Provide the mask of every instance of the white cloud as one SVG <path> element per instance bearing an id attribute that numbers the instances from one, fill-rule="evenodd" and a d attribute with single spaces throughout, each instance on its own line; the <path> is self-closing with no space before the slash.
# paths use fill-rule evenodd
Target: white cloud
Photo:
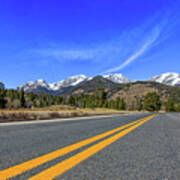
<path id="1" fill-rule="evenodd" d="M 143 43 L 142 44 L 140 48 L 134 52 L 134 51 L 133 48 L 130 47 L 133 43 L 133 41 L 129 44 L 130 46 L 129 51 L 133 52 L 125 61 L 118 66 L 109 69 L 104 72 L 105 73 L 110 73 L 119 71 L 123 69 L 131 63 L 136 60 L 147 51 L 156 46 L 162 43 L 174 33 L 173 29 L 180 21 L 175 17 L 177 16 L 173 16 L 173 13 L 177 14 L 177 9 L 176 11 L 173 7 L 170 11 L 168 11 L 162 15 L 158 14 L 148 22 L 142 27 L 137 28 L 135 31 L 135 37 L 138 37 L 140 40 L 145 39 L 147 40 Z M 147 31 L 147 33 L 142 33 L 142 30 L 146 30 L 150 28 L 147 28 L 152 26 L 156 27 L 153 30 L 152 28 L 152 32 Z M 137 33 L 140 29 L 140 32 L 141 36 L 138 36 L 138 33 Z M 138 45 L 137 41 L 136 43 L 134 40 L 134 46 Z M 132 38 L 130 33 L 129 37 Z M 154 23 L 157 22 L 159 23 Z"/>
<path id="2" fill-rule="evenodd" d="M 147 51 L 153 47 L 163 42 L 168 38 L 170 33 L 172 29 L 171 25 L 169 25 L 170 16 L 164 15 L 164 18 L 158 16 L 154 17 L 144 23 L 140 26 L 130 29 L 125 29 L 119 33 L 119 37 L 113 37 L 111 41 L 106 41 L 99 43 L 93 42 L 89 44 L 57 44 L 46 48 L 34 49 L 30 52 L 35 57 L 44 61 L 48 61 L 49 63 L 53 63 L 53 59 L 60 62 L 73 61 L 71 62 L 80 61 L 87 61 L 94 64 L 97 72 L 110 73 L 122 70 L 124 68 L 136 60 L 141 56 Z M 112 66 L 117 65 L 116 68 Z"/>
<path id="3" fill-rule="evenodd" d="M 51 57 L 56 59 L 60 61 L 65 60 L 72 60 L 70 61 L 79 60 L 87 60 L 93 58 L 94 58 L 94 54 L 93 50 L 66 50 L 56 49 L 52 49 L 48 48 L 50 49 L 43 49 L 35 50 L 34 52 L 42 56 L 47 57 Z"/>
<path id="4" fill-rule="evenodd" d="M 140 49 L 133 54 L 126 60 L 120 65 L 118 67 L 112 68 L 106 71 L 105 72 L 105 73 L 109 73 L 116 72 L 123 69 L 124 68 L 139 57 L 147 50 L 152 47 L 153 43 L 157 41 L 155 40 L 157 40 L 159 36 L 161 31 L 160 30 L 159 28 L 155 28 L 153 31 L 152 35 L 150 36 Z"/>

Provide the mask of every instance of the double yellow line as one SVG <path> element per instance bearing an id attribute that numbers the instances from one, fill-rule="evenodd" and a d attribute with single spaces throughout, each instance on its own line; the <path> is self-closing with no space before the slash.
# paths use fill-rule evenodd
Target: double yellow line
<path id="1" fill-rule="evenodd" d="M 133 122 L 120 127 L 98 135 L 91 138 L 87 139 L 66 147 L 60 149 L 31 160 L 25 162 L 14 166 L 7 169 L 3 170 L 0 171 L 0 180 L 6 180 L 26 172 L 43 164 L 48 162 L 65 155 L 71 152 L 81 148 L 90 144 L 97 141 L 107 137 L 110 136 L 110 137 L 96 144 L 77 154 L 53 166 L 30 178 L 28 179 L 31 180 L 42 180 L 46 179 L 47 180 L 51 180 L 58 176 L 59 176 L 80 163 L 106 147 L 119 139 L 130 132 L 146 122 L 147 121 L 155 117 L 157 115 L 152 115 Z M 118 133 L 114 135 L 113 136 L 114 133 Z"/>

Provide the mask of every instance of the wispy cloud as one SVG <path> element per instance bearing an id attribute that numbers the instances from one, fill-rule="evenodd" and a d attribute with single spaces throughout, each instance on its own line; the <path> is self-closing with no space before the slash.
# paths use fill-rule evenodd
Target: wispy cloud
<path id="1" fill-rule="evenodd" d="M 177 12 L 178 12 L 175 6 L 173 6 L 173 8 L 169 11 L 167 11 L 160 15 L 161 14 L 158 14 L 148 22 L 147 20 L 147 24 L 142 27 L 139 28 L 140 30 L 145 29 L 147 29 L 147 27 L 152 27 L 151 30 L 141 36 L 141 40 L 145 40 L 144 41 L 139 48 L 134 51 L 134 49 L 130 49 L 131 53 L 132 52 L 120 65 L 116 65 L 116 67 L 112 68 L 110 68 L 102 73 L 111 73 L 119 71 L 123 69 L 133 62 L 133 61 L 137 60 L 143 55 L 154 47 L 162 43 L 171 36 L 174 32 L 175 26 L 180 22 L 178 18 L 177 20 Z M 137 45 L 137 43 L 134 44 Z M 158 23 L 153 23 L 156 22 Z"/>
<path id="2" fill-rule="evenodd" d="M 99 72 L 108 73 L 113 73 L 121 70 L 125 68 L 132 63 L 137 60 L 143 55 L 154 47 L 165 41 L 171 33 L 172 27 L 172 23 L 169 26 L 169 19 L 172 20 L 170 15 L 165 15 L 163 16 L 158 14 L 145 22 L 143 24 L 133 28 L 125 29 L 119 33 L 119 37 L 113 37 L 111 41 L 106 41 L 99 43 L 93 42 L 89 44 L 82 44 L 76 45 L 78 44 L 65 45 L 65 44 L 49 46 L 46 48 L 31 49 L 31 54 L 35 54 L 33 56 L 43 61 L 47 61 L 50 63 L 55 60 L 58 62 L 64 62 L 62 63 L 71 62 L 82 62 L 86 61 L 94 65 L 98 74 Z"/>
<path id="3" fill-rule="evenodd" d="M 109 69 L 103 73 L 109 73 L 116 72 L 121 70 L 131 63 L 132 62 L 134 61 L 139 57 L 147 50 L 152 47 L 153 43 L 156 42 L 156 41 L 158 38 L 161 32 L 162 31 L 158 28 L 154 28 L 156 29 L 153 29 L 153 31 L 152 35 L 148 38 L 140 49 L 134 53 L 120 65 L 117 67 Z"/>
<path id="4" fill-rule="evenodd" d="M 43 49 L 35 50 L 34 52 L 45 57 L 51 57 L 56 59 L 60 61 L 66 60 L 70 61 L 81 60 L 88 60 L 94 58 L 95 54 L 93 50 L 86 50 L 82 49 L 84 50 L 79 49 L 77 50 L 71 49 L 67 50 L 55 49 L 47 48 L 49 49 Z"/>

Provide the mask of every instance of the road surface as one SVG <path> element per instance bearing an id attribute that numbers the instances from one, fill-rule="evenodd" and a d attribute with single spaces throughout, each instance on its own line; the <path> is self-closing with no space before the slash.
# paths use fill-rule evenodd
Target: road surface
<path id="1" fill-rule="evenodd" d="M 0 125 L 0 180 L 10 179 L 15 180 L 46 180 L 50 179 L 65 180 L 130 180 L 138 179 L 143 180 L 180 180 L 180 114 L 172 114 L 142 114 L 124 115 L 92 118 L 77 120 L 61 121 L 37 123 L 26 124 Z"/>

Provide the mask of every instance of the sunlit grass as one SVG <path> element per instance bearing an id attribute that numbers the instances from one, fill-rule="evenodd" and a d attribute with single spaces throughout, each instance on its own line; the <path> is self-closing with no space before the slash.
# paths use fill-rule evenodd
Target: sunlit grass
<path id="1" fill-rule="evenodd" d="M 133 113 L 130 111 L 120 111 L 111 109 L 101 108 L 88 108 L 82 109 L 69 106 L 59 105 L 57 106 L 53 106 L 42 108 L 24 109 L 10 110 L 4 109 L 6 110 L 0 110 L 0 119 L 3 120 L 30 120 L 49 119 L 62 118 L 79 117 L 86 116 L 101 115 L 120 114 L 129 113 Z M 137 111 L 132 111 L 135 112 Z"/>

